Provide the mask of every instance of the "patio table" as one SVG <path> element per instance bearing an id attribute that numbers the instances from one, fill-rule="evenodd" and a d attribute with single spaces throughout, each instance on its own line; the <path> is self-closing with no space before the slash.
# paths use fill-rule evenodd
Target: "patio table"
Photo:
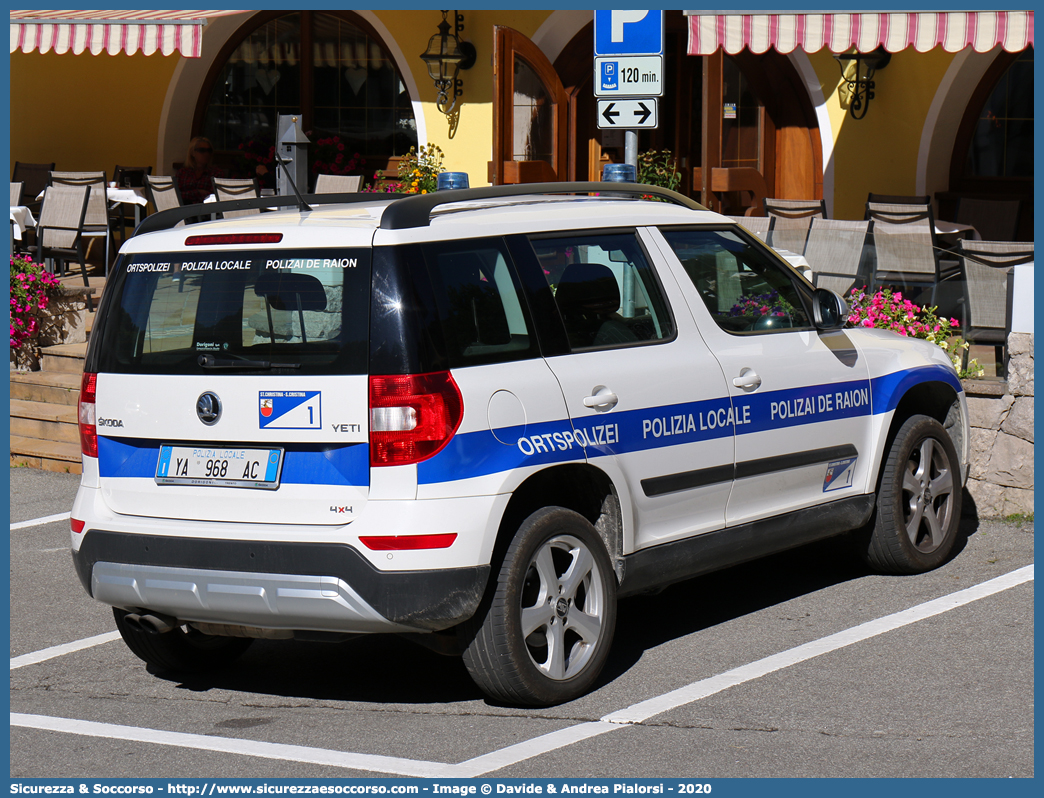
<path id="1" fill-rule="evenodd" d="M 24 232 L 27 227 L 36 227 L 36 221 L 28 207 L 24 206 L 10 206 L 10 217 L 12 225 L 12 235 L 15 240 L 21 240 Z"/>
<path id="2" fill-rule="evenodd" d="M 981 240 L 981 236 L 974 226 L 967 224 L 960 223 L 941 220 L 935 220 L 935 231 L 936 235 L 942 238 L 947 246 L 955 246 L 958 239 L 977 240 Z"/>

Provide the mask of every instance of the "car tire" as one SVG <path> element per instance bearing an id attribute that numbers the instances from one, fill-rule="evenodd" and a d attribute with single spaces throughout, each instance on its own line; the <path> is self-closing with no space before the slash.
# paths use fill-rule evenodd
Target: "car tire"
<path id="1" fill-rule="evenodd" d="M 126 621 L 127 611 L 114 607 L 113 611 L 117 627 L 126 645 L 136 656 L 159 671 L 190 672 L 203 672 L 227 666 L 241 655 L 253 643 L 252 639 L 207 635 L 186 625 L 177 627 L 167 633 L 153 634 L 133 627 Z"/>
<path id="2" fill-rule="evenodd" d="M 489 697 L 502 703 L 531 706 L 549 706 L 571 700 L 588 691 L 602 670 L 612 642 L 616 616 L 616 580 L 610 559 L 598 532 L 585 517 L 559 506 L 533 512 L 520 526 L 508 548 L 496 580 L 475 618 L 465 625 L 464 661 L 472 678 Z"/>
<path id="3" fill-rule="evenodd" d="M 883 573 L 901 574 L 920 573 L 938 567 L 949 557 L 957 537 L 961 514 L 962 484 L 958 455 L 950 436 L 936 419 L 916 414 L 905 421 L 892 442 L 882 469 L 875 514 L 865 541 L 864 558 L 870 566 Z"/>

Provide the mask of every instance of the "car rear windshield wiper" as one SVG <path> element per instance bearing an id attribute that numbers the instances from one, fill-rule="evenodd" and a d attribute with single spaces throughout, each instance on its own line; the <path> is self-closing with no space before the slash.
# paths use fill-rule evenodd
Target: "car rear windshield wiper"
<path id="1" fill-rule="evenodd" d="M 197 358 L 197 362 L 201 367 L 209 369 L 262 369 L 269 370 L 275 368 L 286 368 L 291 369 L 300 368 L 300 363 L 273 363 L 269 361 L 250 360 L 245 358 L 233 359 L 229 358 L 219 359 L 210 354 L 200 354 Z"/>

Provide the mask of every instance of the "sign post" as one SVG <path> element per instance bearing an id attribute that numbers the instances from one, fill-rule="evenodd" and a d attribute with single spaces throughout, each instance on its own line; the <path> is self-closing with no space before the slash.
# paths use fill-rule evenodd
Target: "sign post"
<path id="1" fill-rule="evenodd" d="M 657 98 L 663 96 L 664 62 L 664 12 L 660 10 L 594 10 L 594 93 L 597 100 L 597 126 L 601 129 L 625 129 L 624 161 L 637 169 L 637 128 L 649 129 L 658 127 Z"/>

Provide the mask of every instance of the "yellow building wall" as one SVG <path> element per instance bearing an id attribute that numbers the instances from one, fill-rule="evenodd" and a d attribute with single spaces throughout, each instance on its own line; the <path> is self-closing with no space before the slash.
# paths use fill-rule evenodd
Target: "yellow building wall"
<path id="1" fill-rule="evenodd" d="M 863 219 L 867 193 L 911 195 L 916 193 L 917 164 L 923 130 L 931 104 L 954 55 L 939 48 L 923 53 L 910 48 L 893 54 L 889 64 L 875 74 L 875 97 L 870 103 L 864 118 L 856 121 L 841 103 L 838 92 L 841 82 L 839 64 L 826 49 L 808 55 L 820 80 L 833 132 L 834 216 L 841 219 Z"/>
<path id="2" fill-rule="evenodd" d="M 104 170 L 110 176 L 115 165 L 153 166 L 158 173 L 164 171 L 155 164 L 163 102 L 180 56 L 45 54 L 11 53 L 11 106 L 10 161 L 55 162 L 58 169 L 69 171 Z M 531 37 L 552 12 L 535 10 L 511 11 L 463 11 L 465 27 L 460 37 L 475 44 L 477 55 L 475 66 L 459 74 L 464 83 L 455 130 L 451 130 L 448 118 L 435 107 L 436 90 L 420 57 L 442 18 L 437 10 L 387 10 L 374 13 L 392 34 L 419 91 L 427 133 L 427 140 L 444 150 L 446 170 L 468 172 L 473 186 L 486 185 L 487 164 L 491 157 L 493 84 L 492 63 L 494 24 L 507 25 Z M 61 105 L 48 104 L 52 95 Z M 192 113 L 192 107 L 178 112 Z"/>
<path id="3" fill-rule="evenodd" d="M 38 54 L 11 53 L 10 161 L 55 162 L 61 170 L 104 170 L 110 175 L 115 165 L 155 165 L 162 105 L 180 56 Z M 836 60 L 825 49 L 808 56 L 820 81 L 832 127 L 833 207 L 836 218 L 862 218 L 867 192 L 915 194 L 917 160 L 924 123 L 935 93 L 954 56 L 939 48 L 923 54 L 910 49 L 893 54 L 890 65 L 876 74 L 876 94 L 864 119 L 854 121 L 839 101 L 840 71 Z M 384 10 L 375 13 L 400 49 L 419 93 L 429 143 L 437 144 L 445 153 L 444 168 L 469 173 L 472 186 L 486 185 L 487 164 L 491 157 L 493 85 L 493 25 L 507 25 L 532 38 L 551 11 L 465 10 L 462 38 L 476 45 L 476 66 L 460 74 L 464 83 L 455 130 L 435 105 L 436 91 L 420 58 L 442 17 L 436 10 Z M 191 109 L 175 109 L 174 113 L 193 113 Z"/>
<path id="4" fill-rule="evenodd" d="M 522 11 L 493 11 L 465 10 L 461 39 L 472 43 L 476 49 L 476 63 L 471 69 L 460 72 L 459 77 L 463 82 L 463 95 L 457 99 L 459 114 L 455 130 L 451 130 L 449 119 L 436 108 L 437 93 L 420 55 L 424 52 L 442 17 L 438 10 L 418 11 L 381 11 L 375 13 L 393 34 L 407 60 L 419 90 L 426 126 L 428 143 L 439 145 L 445 155 L 444 162 L 445 170 L 468 172 L 471 187 L 487 185 L 487 165 L 491 158 L 493 127 L 493 78 L 492 65 L 494 25 L 511 27 L 531 38 L 551 12 L 534 10 Z"/>
<path id="5" fill-rule="evenodd" d="M 158 130 L 164 98 L 180 55 L 132 55 L 48 54 L 16 52 L 10 55 L 10 162 L 54 163 L 62 171 L 105 171 L 110 178 L 116 165 L 156 167 Z"/>

